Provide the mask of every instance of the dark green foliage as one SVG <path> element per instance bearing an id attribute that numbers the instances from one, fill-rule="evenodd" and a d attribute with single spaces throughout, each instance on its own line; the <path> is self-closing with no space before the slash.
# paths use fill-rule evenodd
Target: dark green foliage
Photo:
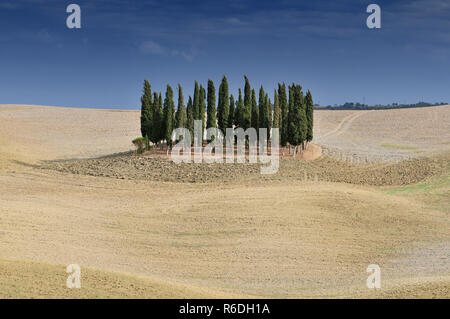
<path id="1" fill-rule="evenodd" d="M 242 115 L 241 124 L 243 129 L 245 130 L 251 127 L 252 126 L 251 121 L 251 105 L 245 106 L 244 104 Z"/>
<path id="2" fill-rule="evenodd" d="M 259 95 L 258 112 L 259 113 L 258 126 L 260 128 L 265 128 L 264 119 L 264 113 L 265 93 L 263 87 L 261 86 L 259 91 Z"/>
<path id="3" fill-rule="evenodd" d="M 252 89 L 251 106 L 251 127 L 255 128 L 258 133 L 259 123 L 259 112 L 257 104 L 256 94 L 254 89 Z"/>
<path id="4" fill-rule="evenodd" d="M 244 105 L 244 101 L 242 97 L 242 92 L 240 88 L 239 87 L 239 92 L 236 110 L 235 115 L 235 125 L 238 127 L 244 127 L 244 111 L 245 107 Z"/>
<path id="5" fill-rule="evenodd" d="M 307 128 L 306 114 L 304 106 L 304 99 L 302 89 L 300 85 L 293 85 L 289 87 L 289 111 L 288 120 L 289 124 L 288 133 L 288 142 L 293 145 L 303 145 L 304 141 L 305 141 Z"/>
<path id="6" fill-rule="evenodd" d="M 186 127 L 190 132 L 191 138 L 191 142 L 193 141 L 194 123 L 194 109 L 193 102 L 191 96 L 189 96 L 187 107 L 186 126 Z"/>
<path id="7" fill-rule="evenodd" d="M 231 93 L 230 97 L 229 108 L 228 125 L 228 127 L 231 128 L 233 127 L 233 124 L 235 124 L 235 119 L 234 121 L 235 115 L 235 102 L 234 97 Z M 226 134 L 225 130 L 223 133 Z"/>
<path id="8" fill-rule="evenodd" d="M 202 136 L 203 136 L 205 129 L 205 123 L 206 107 L 206 103 L 205 101 L 206 97 L 206 93 L 205 89 L 201 86 L 200 87 L 200 101 L 199 114 L 199 118 L 202 122 Z"/>
<path id="9" fill-rule="evenodd" d="M 166 96 L 165 95 L 164 106 L 164 129 L 165 135 L 164 137 L 166 141 L 168 146 L 172 146 L 172 139 L 171 137 L 173 129 L 174 123 L 174 110 L 173 91 L 170 85 L 167 85 Z"/>
<path id="10" fill-rule="evenodd" d="M 241 104 L 239 100 L 238 101 L 237 114 L 238 122 L 238 126 L 243 128 L 245 130 L 250 127 L 252 126 L 252 104 L 251 87 L 248 79 L 245 75 L 244 77 L 245 81 L 244 90 L 244 98 Z M 241 92 L 239 92 L 240 99 L 242 99 Z"/>
<path id="11" fill-rule="evenodd" d="M 184 102 L 184 98 L 182 89 L 181 85 L 178 85 L 178 104 L 177 111 L 175 117 L 175 127 L 173 128 L 182 128 L 186 127 L 186 112 Z"/>
<path id="12" fill-rule="evenodd" d="M 292 144 L 292 137 L 294 133 L 293 130 L 295 128 L 295 124 L 290 125 L 293 122 L 294 118 L 294 89 L 292 85 L 289 85 L 288 88 L 289 93 L 288 108 L 287 129 L 286 143 L 287 142 L 291 144 Z"/>
<path id="13" fill-rule="evenodd" d="M 262 86 L 261 87 L 259 93 L 259 128 L 265 128 L 269 130 L 271 126 L 272 122 L 272 115 L 270 102 L 268 98 L 268 96 L 265 92 Z M 269 137 L 269 132 L 268 132 L 267 136 Z"/>
<path id="14" fill-rule="evenodd" d="M 165 137 L 165 127 L 164 118 L 163 105 L 163 101 L 161 92 L 159 92 L 158 103 L 158 107 L 160 119 L 159 134 L 159 141 L 163 140 Z"/>
<path id="15" fill-rule="evenodd" d="M 150 150 L 150 144 L 149 139 L 147 134 L 145 137 L 145 148 L 147 151 Z"/>
<path id="16" fill-rule="evenodd" d="M 272 105 L 267 93 L 266 92 L 265 99 L 265 115 L 264 115 L 267 131 L 267 137 L 270 138 L 270 131 L 272 127 Z"/>
<path id="17" fill-rule="evenodd" d="M 195 86 L 193 99 L 194 111 L 194 118 L 195 120 L 199 120 L 200 118 L 200 92 L 199 85 L 197 81 L 195 81 Z"/>
<path id="18" fill-rule="evenodd" d="M 300 145 L 305 146 L 305 141 L 310 142 L 313 138 L 313 119 L 314 106 L 313 99 L 310 91 L 304 96 L 301 85 L 291 84 L 288 88 L 288 98 L 285 84 L 278 84 L 278 90 L 274 90 L 274 103 L 273 108 L 268 95 L 262 86 L 259 91 L 259 101 L 257 101 L 255 90 L 251 88 L 248 78 L 244 76 L 245 81 L 244 92 L 240 89 L 237 104 L 230 93 L 227 78 L 223 76 L 218 92 L 218 104 L 216 110 L 216 94 L 213 80 L 208 80 L 207 91 L 195 80 L 194 98 L 189 97 L 187 108 L 185 108 L 182 87 L 178 84 L 178 106 L 175 111 L 172 88 L 168 85 L 165 95 L 164 104 L 160 93 L 152 93 L 150 83 L 145 79 L 143 93 L 141 100 L 141 118 L 140 116 L 142 140 L 148 150 L 151 143 L 156 144 L 166 139 L 168 146 L 172 146 L 171 135 L 174 128 L 185 127 L 189 129 L 193 141 L 194 120 L 201 120 L 203 129 L 217 126 L 225 135 L 228 127 L 240 127 L 245 130 L 251 127 L 256 129 L 263 128 L 268 129 L 268 139 L 272 127 L 279 128 L 282 147 L 289 143 L 296 146 Z"/>
<path id="19" fill-rule="evenodd" d="M 300 144 L 301 137 L 300 128 L 300 110 L 297 104 L 295 88 L 294 84 L 289 87 L 289 102 L 288 125 L 288 142 L 292 145 L 296 145 Z"/>
<path id="20" fill-rule="evenodd" d="M 306 111 L 307 127 L 306 139 L 308 142 L 312 141 L 313 137 L 313 129 L 314 119 L 313 115 L 314 109 L 314 105 L 312 95 L 310 91 L 308 89 L 305 100 L 306 107 Z"/>
<path id="21" fill-rule="evenodd" d="M 305 143 L 307 136 L 308 125 L 306 113 L 306 106 L 305 99 L 304 95 L 302 91 L 302 87 L 299 85 L 297 85 L 297 89 L 300 107 L 300 119 L 301 143 L 301 144 L 304 150 L 305 146 Z"/>
<path id="22" fill-rule="evenodd" d="M 273 120 L 273 128 L 280 128 L 281 124 L 281 111 L 279 103 L 279 98 L 276 90 L 274 90 L 274 101 Z"/>
<path id="23" fill-rule="evenodd" d="M 229 113 L 229 107 L 230 109 L 229 100 L 229 92 L 228 83 L 226 77 L 224 76 L 221 83 L 219 88 L 218 109 L 218 115 L 217 113 L 218 121 L 218 127 L 225 135 L 226 129 L 228 127 Z"/>
<path id="24" fill-rule="evenodd" d="M 248 79 L 247 76 L 244 76 L 245 81 L 244 92 L 244 103 L 245 107 L 251 108 L 251 87 Z"/>
<path id="25" fill-rule="evenodd" d="M 140 119 L 141 125 L 141 133 L 143 137 L 151 135 L 151 133 L 153 118 L 152 110 L 153 106 L 151 86 L 148 80 L 144 80 L 143 94 L 141 98 L 141 115 Z"/>
<path id="26" fill-rule="evenodd" d="M 208 80 L 208 85 L 207 100 L 208 104 L 207 109 L 207 128 L 214 128 L 217 126 L 216 121 L 216 102 L 215 89 L 214 84 L 212 80 Z"/>
<path id="27" fill-rule="evenodd" d="M 284 83 L 278 85 L 278 95 L 280 108 L 281 112 L 280 131 L 281 142 L 281 146 L 286 146 L 286 144 L 288 140 L 288 105 L 286 87 Z"/>
<path id="28" fill-rule="evenodd" d="M 160 139 L 161 141 L 162 121 L 163 117 L 162 116 L 162 107 L 160 101 L 160 97 L 162 97 L 155 92 L 153 96 L 153 124 L 151 128 L 151 132 L 149 136 L 151 142 L 155 144 L 159 143 Z"/>

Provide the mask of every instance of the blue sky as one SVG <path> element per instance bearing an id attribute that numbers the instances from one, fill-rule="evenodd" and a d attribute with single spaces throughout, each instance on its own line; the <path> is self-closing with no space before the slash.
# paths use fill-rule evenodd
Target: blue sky
<path id="1" fill-rule="evenodd" d="M 192 94 L 194 79 L 205 85 L 209 78 L 215 81 L 217 88 L 222 75 L 227 75 L 232 92 L 236 96 L 238 87 L 244 87 L 243 75 L 247 74 L 253 87 L 262 86 L 271 93 L 279 81 L 295 82 L 312 91 L 315 102 L 324 105 L 353 101 L 371 103 L 414 103 L 420 100 L 435 102 L 450 102 L 450 0 L 384 1 L 375 0 L 365 1 L 298 1 L 236 0 L 228 1 L 198 0 L 193 3 L 189 1 L 169 1 L 73 0 L 68 2 L 59 0 L 0 0 L 0 104 L 10 103 L 132 109 L 138 109 L 144 77 L 151 82 L 153 90 L 164 90 L 167 84 L 183 86 L 185 98 Z M 66 28 L 66 7 L 71 3 L 79 4 L 82 10 L 82 29 Z M 368 29 L 366 25 L 366 8 L 371 2 L 381 6 L 381 29 Z"/>

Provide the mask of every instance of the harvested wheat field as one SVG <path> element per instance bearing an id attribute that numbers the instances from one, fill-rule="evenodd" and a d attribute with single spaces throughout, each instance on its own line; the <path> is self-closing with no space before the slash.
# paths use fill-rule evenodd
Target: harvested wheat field
<path id="1" fill-rule="evenodd" d="M 133 154 L 131 140 L 139 135 L 139 112 L 14 105 L 0 105 L 0 298 L 32 297 L 37 298 L 204 298 L 254 297 L 273 298 L 450 298 L 450 106 L 378 111 L 315 111 L 315 144 L 322 146 L 325 154 L 312 162 L 282 157 L 278 174 L 260 176 L 259 165 L 195 164 L 177 165 L 159 156 Z M 79 263 L 82 271 L 82 288 L 76 291 L 67 289 L 65 266 Z M 366 287 L 368 264 L 378 264 L 382 272 L 382 287 L 373 291 Z"/>

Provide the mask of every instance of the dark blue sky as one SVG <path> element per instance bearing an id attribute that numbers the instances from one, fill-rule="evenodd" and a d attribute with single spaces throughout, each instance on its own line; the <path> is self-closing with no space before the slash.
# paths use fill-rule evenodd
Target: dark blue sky
<path id="1" fill-rule="evenodd" d="M 315 102 L 324 105 L 354 101 L 362 102 L 364 97 L 367 104 L 386 103 L 414 103 L 421 99 L 432 102 L 450 101 L 450 0 L 384 1 L 289 1 L 243 0 L 221 1 L 169 1 L 73 0 L 69 2 L 58 0 L 0 0 L 0 103 L 15 103 L 91 107 L 138 108 L 144 77 L 150 81 L 154 90 L 163 90 L 166 84 L 183 85 L 185 97 L 192 94 L 194 79 L 206 85 L 208 78 L 214 79 L 217 88 L 222 75 L 226 74 L 235 97 L 238 87 L 243 87 L 243 75 L 247 74 L 253 87 L 264 86 L 270 93 L 279 81 L 300 83 L 305 89 L 311 89 Z M 376 31 L 366 28 L 366 6 L 371 3 L 380 4 L 382 11 L 382 27 Z M 82 30 L 68 29 L 65 22 L 67 17 L 66 8 L 70 3 L 80 4 L 82 11 Z"/>

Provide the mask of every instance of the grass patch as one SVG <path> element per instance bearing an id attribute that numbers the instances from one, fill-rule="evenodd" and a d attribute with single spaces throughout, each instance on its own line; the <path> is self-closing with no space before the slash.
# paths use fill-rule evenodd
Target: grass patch
<path id="1" fill-rule="evenodd" d="M 408 146 L 402 145 L 393 144 L 387 143 L 382 143 L 381 146 L 384 147 L 393 149 L 408 150 L 419 152 L 421 151 L 415 147 Z"/>
<path id="2" fill-rule="evenodd" d="M 432 180 L 428 182 L 414 185 L 410 185 L 402 187 L 394 188 L 390 189 L 385 192 L 390 195 L 400 193 L 431 193 L 431 191 L 434 195 L 439 196 L 447 195 L 448 191 L 448 186 L 450 186 L 450 176 L 442 176 L 441 178 Z"/>
<path id="3" fill-rule="evenodd" d="M 390 195 L 396 194 L 401 192 L 406 193 L 413 193 L 420 190 L 424 190 L 430 187 L 430 184 L 429 183 L 425 183 L 421 184 L 409 186 L 408 186 L 392 189 L 386 192 Z"/>

